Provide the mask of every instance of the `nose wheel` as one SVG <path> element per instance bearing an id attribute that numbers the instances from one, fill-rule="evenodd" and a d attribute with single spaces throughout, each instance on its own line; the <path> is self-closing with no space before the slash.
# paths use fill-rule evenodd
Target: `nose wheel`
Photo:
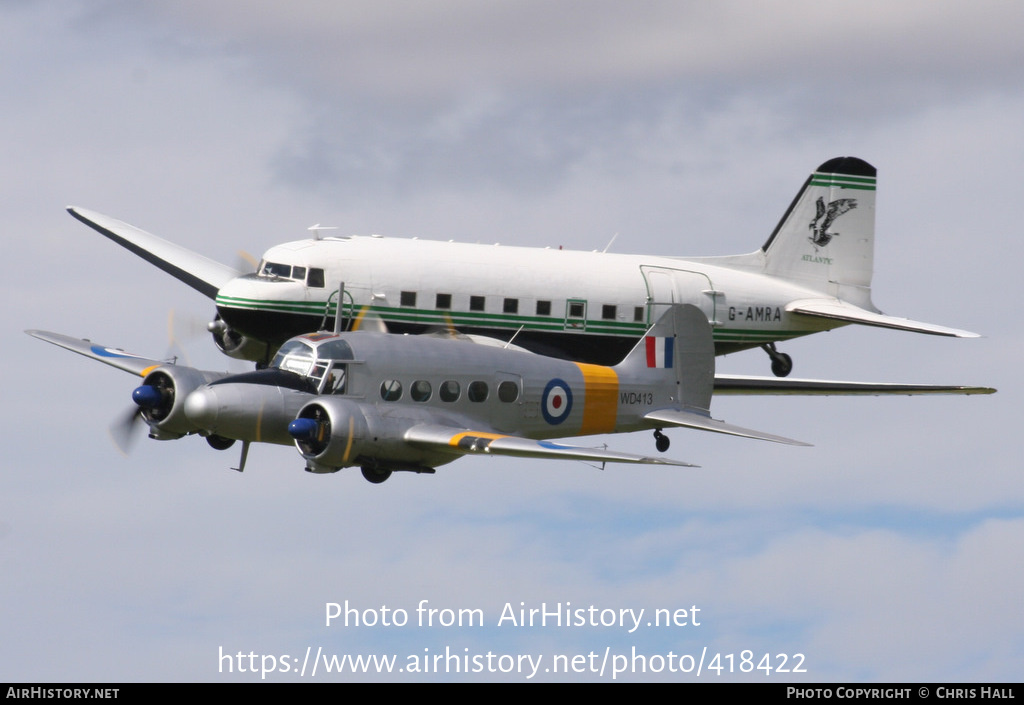
<path id="1" fill-rule="evenodd" d="M 660 429 L 654 431 L 655 444 L 658 451 L 664 453 L 670 448 L 670 439 L 662 433 Z"/>
<path id="2" fill-rule="evenodd" d="M 771 359 L 771 369 L 773 374 L 778 377 L 785 377 L 789 375 L 793 367 L 793 362 L 791 357 L 787 354 L 778 352 L 774 343 L 768 343 L 761 346 Z"/>

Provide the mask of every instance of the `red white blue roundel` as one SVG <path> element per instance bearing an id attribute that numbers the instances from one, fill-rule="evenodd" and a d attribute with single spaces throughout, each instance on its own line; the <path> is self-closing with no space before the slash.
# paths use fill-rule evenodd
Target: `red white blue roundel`
<path id="1" fill-rule="evenodd" d="M 541 409 L 545 421 L 552 425 L 557 425 L 563 422 L 571 412 L 573 399 L 571 389 L 565 381 L 555 378 L 550 381 L 546 386 L 542 396 Z"/>

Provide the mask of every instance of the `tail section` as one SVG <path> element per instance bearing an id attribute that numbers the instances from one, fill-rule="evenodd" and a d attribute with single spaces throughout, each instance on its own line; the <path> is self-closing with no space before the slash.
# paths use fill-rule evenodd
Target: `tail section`
<path id="1" fill-rule="evenodd" d="M 825 162 L 809 177 L 762 249 L 765 260 L 765 273 L 795 281 L 822 292 L 873 310 L 870 300 L 870 289 L 873 267 L 875 214 L 876 168 L 856 157 L 838 157 Z"/>
<path id="2" fill-rule="evenodd" d="M 711 327 L 704 313 L 693 305 L 672 305 L 646 333 L 630 353 L 616 368 L 625 378 L 641 380 L 644 384 L 677 388 L 671 396 L 681 407 L 708 415 L 714 386 L 715 366 L 714 344 Z"/>
<path id="3" fill-rule="evenodd" d="M 656 404 L 642 412 L 642 420 L 649 428 L 680 427 L 795 445 L 808 445 L 788 438 L 725 423 L 710 416 L 710 404 L 715 384 L 715 357 L 712 329 L 704 313 L 697 307 L 687 304 L 670 306 L 624 360 L 615 369 L 621 378 L 647 385 L 673 389 L 669 392 L 670 404 Z"/>

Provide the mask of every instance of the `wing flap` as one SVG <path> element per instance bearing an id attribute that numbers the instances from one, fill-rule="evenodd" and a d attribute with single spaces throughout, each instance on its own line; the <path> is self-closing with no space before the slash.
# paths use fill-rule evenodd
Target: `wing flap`
<path id="1" fill-rule="evenodd" d="M 695 412 L 672 409 L 662 409 L 650 412 L 644 416 L 646 420 L 660 424 L 683 427 L 699 430 L 707 431 L 742 437 L 800 446 L 810 446 L 810 444 L 788 438 L 729 424 Z"/>
<path id="2" fill-rule="evenodd" d="M 977 338 L 982 336 L 971 332 L 887 315 L 867 310 L 837 299 L 805 299 L 790 302 L 786 307 L 786 312 L 846 322 L 934 335 L 965 338 Z"/>
<path id="3" fill-rule="evenodd" d="M 484 431 L 474 431 L 436 425 L 421 425 L 409 429 L 404 437 L 407 442 L 422 447 L 441 448 L 460 455 L 484 454 L 529 458 L 573 460 L 604 463 L 608 462 L 638 464 L 664 465 L 687 467 L 700 467 L 689 463 L 663 458 L 637 455 L 598 448 L 581 447 Z"/>
<path id="4" fill-rule="evenodd" d="M 991 394 L 996 392 L 995 388 L 975 386 L 860 382 L 730 375 L 716 375 L 714 393 L 720 395 L 858 395 L 866 396 L 897 395 L 958 394 L 962 395 Z"/>
<path id="5" fill-rule="evenodd" d="M 86 339 L 80 339 L 52 332 L 37 330 L 24 331 L 31 336 L 124 371 L 144 377 L 154 368 L 167 364 L 164 362 L 142 357 L 118 349 L 97 345 Z"/>
<path id="6" fill-rule="evenodd" d="M 67 207 L 68 212 L 74 217 L 113 241 L 190 286 L 211 299 L 215 299 L 219 289 L 240 274 L 234 268 L 224 265 L 123 222 L 96 212 L 74 207 Z"/>

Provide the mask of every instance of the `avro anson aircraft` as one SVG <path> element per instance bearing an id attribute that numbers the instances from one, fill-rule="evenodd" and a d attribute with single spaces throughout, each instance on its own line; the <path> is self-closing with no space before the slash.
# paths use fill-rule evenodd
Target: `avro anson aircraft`
<path id="1" fill-rule="evenodd" d="M 466 454 L 483 454 L 605 462 L 688 465 L 679 461 L 563 444 L 547 439 L 653 429 L 657 449 L 663 453 L 670 445 L 663 428 L 682 427 L 798 445 L 797 441 L 724 423 L 710 417 L 711 396 L 717 384 L 712 329 L 702 311 L 692 305 L 675 305 L 667 309 L 620 364 L 612 367 L 554 359 L 490 339 L 443 335 L 403 336 L 371 331 L 323 332 L 299 336 L 284 343 L 268 368 L 232 375 L 210 372 L 144 358 L 60 334 L 28 330 L 35 337 L 144 378 L 132 395 L 153 439 L 167 440 L 195 434 L 206 438 L 212 447 L 224 450 L 236 440 L 243 441 L 241 471 L 251 442 L 295 444 L 309 472 L 326 473 L 357 465 L 370 482 L 383 482 L 395 471 L 429 472 Z M 748 378 L 722 378 L 731 393 L 992 393 L 986 388 L 859 384 Z"/>
<path id="2" fill-rule="evenodd" d="M 709 410 L 714 381 L 714 351 L 710 327 L 701 312 L 691 305 L 670 308 L 619 366 L 607 367 L 554 359 L 498 343 L 446 336 L 397 336 L 379 332 L 317 333 L 295 337 L 281 346 L 269 368 L 235 375 L 202 371 L 148 359 L 54 333 L 28 331 L 35 337 L 143 377 L 132 396 L 154 439 L 169 440 L 192 434 L 206 437 L 211 446 L 222 449 L 243 440 L 242 469 L 250 442 L 295 443 L 310 472 L 324 473 L 359 465 L 367 479 L 380 483 L 397 470 L 428 472 L 463 455 L 472 453 L 609 462 L 680 465 L 689 463 L 550 442 L 548 438 L 655 429 L 660 450 L 669 445 L 660 428 L 679 426 L 800 445 L 797 441 L 734 426 L 712 419 Z"/>
<path id="3" fill-rule="evenodd" d="M 671 304 L 695 305 L 711 324 L 716 355 L 760 346 L 770 355 L 774 375 L 787 376 L 793 367 L 790 356 L 775 349 L 778 342 L 854 323 L 946 336 L 978 337 L 971 332 L 885 315 L 871 301 L 875 220 L 876 168 L 859 158 L 841 157 L 826 161 L 809 177 L 761 249 L 745 255 L 693 258 L 659 257 L 364 236 L 318 237 L 279 245 L 266 251 L 255 273 L 244 274 L 112 218 L 76 207 L 68 208 L 73 216 L 216 301 L 217 317 L 209 326 L 217 345 L 229 356 L 267 364 L 283 342 L 296 335 L 332 325 L 340 304 L 345 329 L 367 313 L 379 318 L 392 333 L 420 333 L 439 327 L 511 341 L 531 351 L 582 362 L 609 365 L 619 362 Z"/>

